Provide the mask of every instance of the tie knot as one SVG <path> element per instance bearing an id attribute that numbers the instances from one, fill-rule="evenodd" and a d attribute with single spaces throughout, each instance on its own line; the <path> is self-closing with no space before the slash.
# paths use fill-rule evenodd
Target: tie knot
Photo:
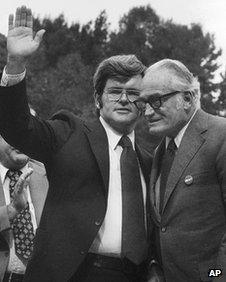
<path id="1" fill-rule="evenodd" d="M 7 172 L 7 176 L 8 176 L 10 180 L 16 181 L 20 178 L 18 177 L 23 173 L 19 170 L 8 170 Z"/>
<path id="2" fill-rule="evenodd" d="M 175 143 L 174 139 L 171 139 L 167 147 L 167 151 L 171 153 L 174 153 L 177 149 L 177 147 Z"/>
<path id="3" fill-rule="evenodd" d="M 132 143 L 129 137 L 127 136 L 125 136 L 123 135 L 120 140 L 118 144 L 123 148 L 128 147 L 132 147 Z"/>

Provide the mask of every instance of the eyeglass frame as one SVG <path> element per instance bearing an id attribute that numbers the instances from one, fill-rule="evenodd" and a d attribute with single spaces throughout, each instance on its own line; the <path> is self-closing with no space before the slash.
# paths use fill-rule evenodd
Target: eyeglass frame
<path id="1" fill-rule="evenodd" d="M 162 105 L 163 101 L 162 103 L 162 100 L 166 99 L 171 96 L 175 95 L 179 93 L 191 93 L 191 91 L 177 91 L 179 90 L 168 93 L 162 95 L 154 98 L 156 101 L 154 102 L 159 101 L 159 106 L 153 106 L 153 103 L 149 100 L 143 101 L 145 104 L 149 104 L 154 110 L 158 110 Z"/>
<path id="2" fill-rule="evenodd" d="M 107 94 L 108 99 L 113 102 L 117 102 L 121 99 L 123 94 L 125 94 L 127 99 L 130 103 L 135 103 L 136 105 L 136 102 L 140 102 L 139 99 L 141 91 L 140 90 L 130 89 L 129 89 L 113 87 L 108 89 L 107 89 L 102 92 L 106 94 Z M 119 97 L 120 98 L 116 99 L 109 98 L 109 95 L 115 94 L 115 96 L 118 94 L 113 93 L 109 93 L 108 90 L 115 90 L 113 89 L 117 90 L 121 90 L 121 94 L 120 92 Z M 138 95 L 134 95 L 134 96 L 138 96 L 136 97 L 138 98 L 133 101 L 130 100 L 131 96 L 130 98 L 131 95 L 128 94 L 128 91 L 133 91 L 139 94 Z"/>

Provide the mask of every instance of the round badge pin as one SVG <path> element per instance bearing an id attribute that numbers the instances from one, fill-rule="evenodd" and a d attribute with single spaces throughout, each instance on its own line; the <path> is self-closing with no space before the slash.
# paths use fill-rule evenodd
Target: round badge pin
<path id="1" fill-rule="evenodd" d="M 186 185 L 191 185 L 193 182 L 193 177 L 190 175 L 188 175 L 186 176 L 184 181 Z"/>

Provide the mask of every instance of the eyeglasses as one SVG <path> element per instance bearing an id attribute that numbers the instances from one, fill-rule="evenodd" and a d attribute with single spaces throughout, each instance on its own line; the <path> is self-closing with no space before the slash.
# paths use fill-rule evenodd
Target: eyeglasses
<path id="1" fill-rule="evenodd" d="M 188 91 L 173 91 L 175 92 L 171 92 L 157 97 L 153 97 L 147 98 L 149 99 L 145 102 L 147 103 L 155 110 L 160 108 L 162 105 L 163 101 L 168 99 L 169 97 L 177 94 L 182 92 L 186 92 L 191 93 Z"/>
<path id="2" fill-rule="evenodd" d="M 125 93 L 126 96 L 128 101 L 131 103 L 133 103 L 137 101 L 140 95 L 140 91 L 138 90 L 132 89 L 114 88 L 109 88 L 104 91 L 108 96 L 109 101 L 112 101 L 117 102 L 121 99 L 123 94 Z"/>

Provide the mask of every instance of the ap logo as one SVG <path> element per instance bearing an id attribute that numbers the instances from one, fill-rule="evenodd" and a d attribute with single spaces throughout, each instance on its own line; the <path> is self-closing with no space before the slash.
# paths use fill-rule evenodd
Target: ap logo
<path id="1" fill-rule="evenodd" d="M 222 273 L 223 272 L 219 269 L 210 269 L 208 275 L 210 277 L 219 277 Z"/>

